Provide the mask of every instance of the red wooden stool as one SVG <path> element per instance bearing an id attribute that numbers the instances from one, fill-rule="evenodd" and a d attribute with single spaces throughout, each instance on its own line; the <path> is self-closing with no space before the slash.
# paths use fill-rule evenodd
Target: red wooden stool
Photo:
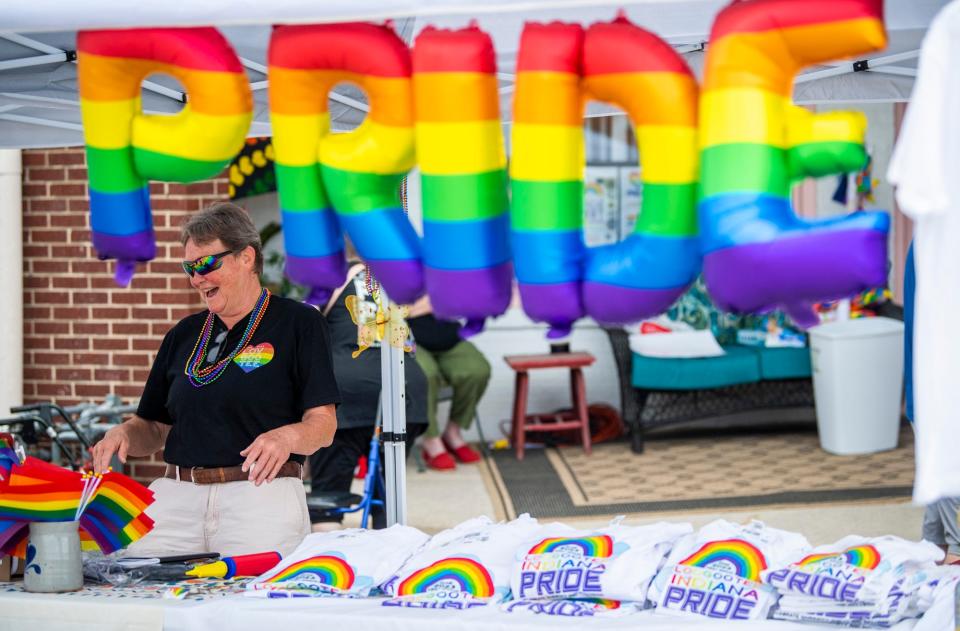
<path id="1" fill-rule="evenodd" d="M 591 354 L 584 352 L 572 352 L 529 355 L 513 355 L 504 357 L 507 364 L 516 371 L 514 408 L 512 418 L 511 433 L 517 459 L 524 458 L 526 432 L 549 432 L 581 429 L 584 450 L 587 454 L 591 454 L 591 441 L 584 380 L 581 368 L 593 364 L 595 359 Z M 528 400 L 529 371 L 543 368 L 569 368 L 573 411 L 555 414 L 526 414 Z"/>

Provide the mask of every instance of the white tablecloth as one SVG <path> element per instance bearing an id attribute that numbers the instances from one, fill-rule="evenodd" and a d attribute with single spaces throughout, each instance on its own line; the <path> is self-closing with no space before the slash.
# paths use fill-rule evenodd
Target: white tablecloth
<path id="1" fill-rule="evenodd" d="M 195 601 L 166 600 L 133 596 L 110 596 L 103 593 L 63 595 L 30 594 L 19 591 L 0 591 L 0 630 L 29 631 L 131 630 L 137 631 L 275 631 L 282 629 L 343 629 L 347 631 L 556 631 L 562 629 L 612 630 L 641 628 L 645 631 L 672 631 L 678 629 L 713 631 L 836 631 L 837 627 L 799 624 L 773 621 L 729 622 L 658 615 L 650 611 L 614 618 L 568 618 L 503 612 L 493 606 L 462 611 L 384 607 L 379 599 L 355 600 L 322 598 L 272 599 L 252 598 L 234 595 Z M 894 627 L 895 631 L 955 631 L 953 594 L 947 592 L 920 621 L 906 621 Z"/>

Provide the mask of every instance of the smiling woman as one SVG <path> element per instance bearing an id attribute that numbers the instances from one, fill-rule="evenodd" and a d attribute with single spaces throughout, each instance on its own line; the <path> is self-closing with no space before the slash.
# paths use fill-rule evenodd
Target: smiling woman
<path id="1" fill-rule="evenodd" d="M 304 457 L 331 443 L 336 426 L 335 406 L 341 399 L 332 370 L 329 334 L 324 316 L 311 306 L 273 295 L 258 280 L 263 264 L 260 237 L 246 211 L 230 203 L 219 203 L 191 217 L 183 226 L 181 240 L 184 247 L 183 269 L 208 308 L 181 321 L 164 338 L 150 373 L 135 417 L 107 433 L 93 449 L 95 470 L 104 470 L 115 452 L 123 462 L 129 456 L 146 456 L 162 448 L 168 474 L 151 485 L 157 500 L 150 510 L 157 527 L 130 549 L 137 555 L 179 554 L 213 550 L 227 555 L 273 550 L 286 554 L 294 549 L 310 529 L 301 476 Z"/>

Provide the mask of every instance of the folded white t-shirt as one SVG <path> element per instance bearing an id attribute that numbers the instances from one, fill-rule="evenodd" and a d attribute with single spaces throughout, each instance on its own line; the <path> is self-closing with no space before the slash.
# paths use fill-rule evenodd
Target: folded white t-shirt
<path id="1" fill-rule="evenodd" d="M 521 543 L 531 538 L 539 527 L 536 520 L 525 514 L 508 523 L 493 523 L 486 517 L 475 518 L 436 535 L 422 548 L 407 560 L 397 573 L 381 587 L 393 597 L 384 602 L 384 606 L 464 609 L 502 601 L 509 595 L 511 574 L 515 553 Z"/>
<path id="2" fill-rule="evenodd" d="M 294 551 L 274 568 L 258 577 L 248 585 L 245 594 L 251 596 L 302 596 L 307 595 L 365 597 L 375 588 L 397 572 L 405 560 L 430 539 L 427 535 L 415 528 L 395 524 L 390 528 L 379 530 L 349 529 L 308 535 Z"/>
<path id="3" fill-rule="evenodd" d="M 768 527 L 758 520 L 742 525 L 716 519 L 696 533 L 682 537 L 674 546 L 665 564 L 651 585 L 651 598 L 657 602 L 656 613 L 675 615 L 693 615 L 719 619 L 742 620 L 764 619 L 777 598 L 776 590 L 760 582 L 762 572 L 769 567 L 778 567 L 811 548 L 803 535 Z"/>
<path id="4" fill-rule="evenodd" d="M 691 524 L 660 522 L 636 527 L 615 523 L 603 528 L 588 531 L 575 529 L 560 523 L 545 525 L 532 539 L 525 541 L 517 551 L 511 582 L 513 599 L 520 600 L 563 599 L 579 598 L 645 602 L 649 584 L 661 566 L 667 553 L 678 538 L 692 532 Z"/>

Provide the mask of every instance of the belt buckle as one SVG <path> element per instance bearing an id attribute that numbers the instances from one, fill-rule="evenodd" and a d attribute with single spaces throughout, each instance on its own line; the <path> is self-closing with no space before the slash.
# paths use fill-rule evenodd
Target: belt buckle
<path id="1" fill-rule="evenodd" d="M 190 480 L 194 485 L 198 484 L 195 479 L 194 474 L 195 470 L 199 468 L 199 467 L 194 466 L 190 468 Z"/>

